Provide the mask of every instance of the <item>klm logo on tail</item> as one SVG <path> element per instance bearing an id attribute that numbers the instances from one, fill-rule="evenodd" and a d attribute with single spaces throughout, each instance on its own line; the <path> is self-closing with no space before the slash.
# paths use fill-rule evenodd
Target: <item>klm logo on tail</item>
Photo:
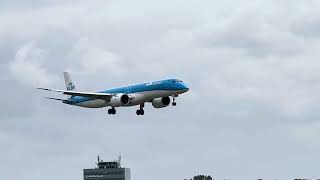
<path id="1" fill-rule="evenodd" d="M 75 85 L 71 82 L 67 85 L 67 90 L 70 91 L 75 89 Z"/>

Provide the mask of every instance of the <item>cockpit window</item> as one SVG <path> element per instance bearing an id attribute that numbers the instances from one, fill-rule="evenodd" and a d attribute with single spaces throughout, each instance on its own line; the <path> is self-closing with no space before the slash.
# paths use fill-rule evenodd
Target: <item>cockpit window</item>
<path id="1" fill-rule="evenodd" d="M 173 83 L 181 83 L 183 81 L 179 80 L 172 80 Z"/>

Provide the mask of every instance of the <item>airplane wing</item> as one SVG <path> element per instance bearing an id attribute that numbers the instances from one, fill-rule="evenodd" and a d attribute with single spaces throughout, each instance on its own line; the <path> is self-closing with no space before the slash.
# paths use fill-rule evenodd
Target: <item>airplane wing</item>
<path id="1" fill-rule="evenodd" d="M 86 97 L 94 99 L 97 99 L 110 100 L 113 95 L 114 94 L 104 93 L 87 92 L 73 91 L 61 90 L 45 88 L 37 88 L 37 89 L 49 91 L 60 92 L 63 94 L 67 95 L 78 96 Z M 56 100 L 58 100 L 57 98 Z"/>

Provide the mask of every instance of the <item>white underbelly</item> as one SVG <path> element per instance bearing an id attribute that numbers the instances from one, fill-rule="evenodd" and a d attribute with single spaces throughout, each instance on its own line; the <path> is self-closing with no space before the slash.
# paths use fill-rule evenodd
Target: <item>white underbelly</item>
<path id="1" fill-rule="evenodd" d="M 168 91 L 162 90 L 158 90 L 156 91 L 147 91 L 136 93 L 129 94 L 133 97 L 133 98 L 129 105 L 125 105 L 128 106 L 132 106 L 139 105 L 152 100 L 155 98 L 170 96 L 171 96 L 178 93 L 175 91 Z"/>
<path id="2" fill-rule="evenodd" d="M 155 91 L 147 91 L 135 93 L 127 94 L 132 97 L 134 97 L 133 98 L 129 104 L 123 106 L 134 106 L 142 104 L 146 102 L 150 101 L 155 98 L 171 96 L 174 95 L 182 93 L 178 91 L 169 91 L 161 90 L 157 90 Z M 81 102 L 75 104 L 73 105 L 83 107 L 90 108 L 100 108 L 108 106 L 111 106 L 110 102 L 100 99 L 94 99 L 96 100 L 92 100 Z"/>
<path id="3" fill-rule="evenodd" d="M 89 108 L 100 108 L 108 106 L 108 102 L 107 104 L 105 100 L 98 99 L 94 99 L 96 100 L 92 100 L 81 102 L 73 105 L 77 106 Z"/>

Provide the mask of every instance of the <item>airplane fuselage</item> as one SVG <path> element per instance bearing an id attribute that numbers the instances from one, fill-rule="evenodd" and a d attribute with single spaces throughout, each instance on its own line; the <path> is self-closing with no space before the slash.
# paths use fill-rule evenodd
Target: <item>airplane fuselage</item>
<path id="1" fill-rule="evenodd" d="M 99 99 L 93 99 L 88 97 L 78 96 L 73 96 L 68 99 L 69 101 L 64 103 L 72 105 L 89 108 L 100 108 L 108 106 L 115 107 L 123 106 L 121 107 L 141 105 L 146 102 L 151 102 L 153 99 L 172 96 L 176 96 L 183 93 L 188 91 L 189 89 L 185 83 L 179 80 L 175 79 L 168 79 L 166 80 L 156 81 L 147 83 L 143 83 L 124 87 L 111 89 L 102 91 L 98 91 L 97 93 L 102 93 L 115 94 L 115 96 L 120 95 L 118 96 L 125 94 L 129 96 L 131 100 L 127 104 L 115 105 L 109 100 Z"/>

